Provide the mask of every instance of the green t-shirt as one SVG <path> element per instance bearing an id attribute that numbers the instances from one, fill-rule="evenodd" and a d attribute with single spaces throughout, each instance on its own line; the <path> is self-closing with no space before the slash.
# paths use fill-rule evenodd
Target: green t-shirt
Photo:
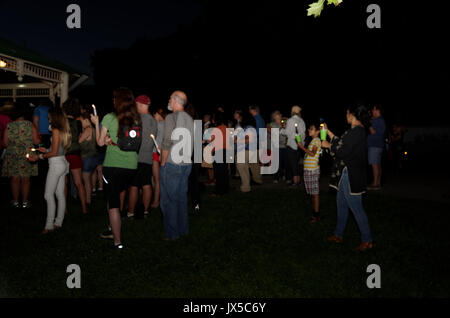
<path id="1" fill-rule="evenodd" d="M 113 167 L 131 169 L 137 169 L 138 160 L 138 156 L 136 152 L 128 152 L 122 151 L 118 146 L 112 145 L 107 146 L 106 154 L 103 166 L 108 167 Z M 119 124 L 116 116 L 114 113 L 110 113 L 105 115 L 101 123 L 102 127 L 107 128 L 112 141 L 117 144 L 118 136 L 118 128 Z"/>

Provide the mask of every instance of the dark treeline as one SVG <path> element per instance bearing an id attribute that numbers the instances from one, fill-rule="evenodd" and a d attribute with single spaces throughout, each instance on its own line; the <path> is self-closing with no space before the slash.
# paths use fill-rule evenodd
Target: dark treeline
<path id="1" fill-rule="evenodd" d="M 320 116 L 341 126 L 345 118 L 343 108 L 349 103 L 359 100 L 368 103 L 380 102 L 386 107 L 388 120 L 395 121 L 400 120 L 407 124 L 440 124 L 439 115 L 428 119 L 411 111 L 412 107 L 442 106 L 444 94 L 449 85 L 448 64 L 442 64 L 445 53 L 443 38 L 443 21 L 437 19 L 428 24 L 428 18 L 419 24 L 414 20 L 420 8 L 409 6 L 399 7 L 379 0 L 382 9 L 382 29 L 367 29 L 366 22 L 368 1 L 346 1 L 338 7 L 327 6 L 319 18 L 306 17 L 306 7 L 313 0 L 293 3 L 273 1 L 195 1 L 203 6 L 203 12 L 191 25 L 181 26 L 177 32 L 167 37 L 154 39 L 137 39 L 129 49 L 108 48 L 96 51 L 91 58 L 95 84 L 94 95 L 86 93 L 105 111 L 111 107 L 111 90 L 118 86 L 128 86 L 137 94 L 145 93 L 151 96 L 153 105 L 166 106 L 170 92 L 177 88 L 186 91 L 190 100 L 203 113 L 223 105 L 229 112 L 237 108 L 245 108 L 252 104 L 258 104 L 267 120 L 272 110 L 279 109 L 287 115 L 291 105 L 302 105 L 304 119 L 315 119 Z"/>

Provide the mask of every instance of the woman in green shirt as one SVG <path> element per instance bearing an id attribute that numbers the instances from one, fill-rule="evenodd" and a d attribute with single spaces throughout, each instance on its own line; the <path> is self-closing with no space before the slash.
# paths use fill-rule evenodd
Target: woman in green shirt
<path id="1" fill-rule="evenodd" d="M 114 111 L 104 116 L 101 125 L 102 127 L 100 131 L 98 116 L 91 115 L 91 119 L 96 128 L 96 140 L 99 147 L 107 145 L 106 155 L 103 165 L 103 178 L 105 182 L 105 192 L 107 200 L 107 206 L 109 213 L 109 220 L 111 229 L 103 233 L 101 237 L 114 239 L 114 247 L 118 249 L 124 248 L 121 241 L 120 192 L 127 190 L 137 169 L 138 157 L 137 153 L 133 151 L 122 151 L 117 145 L 119 132 L 123 132 L 124 127 L 140 121 L 140 117 L 137 111 L 135 100 L 131 90 L 124 88 L 119 88 L 114 91 Z"/>

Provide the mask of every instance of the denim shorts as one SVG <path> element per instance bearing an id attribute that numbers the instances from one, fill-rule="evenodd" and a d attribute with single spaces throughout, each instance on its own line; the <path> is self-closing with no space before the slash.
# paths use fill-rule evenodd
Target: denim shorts
<path id="1" fill-rule="evenodd" d="M 368 150 L 368 161 L 370 165 L 381 165 L 381 161 L 383 150 L 383 148 L 371 147 L 369 147 Z"/>
<path id="2" fill-rule="evenodd" d="M 96 154 L 94 155 L 83 159 L 82 167 L 82 171 L 88 173 L 90 173 L 94 171 L 99 164 L 99 161 L 98 154 Z"/>

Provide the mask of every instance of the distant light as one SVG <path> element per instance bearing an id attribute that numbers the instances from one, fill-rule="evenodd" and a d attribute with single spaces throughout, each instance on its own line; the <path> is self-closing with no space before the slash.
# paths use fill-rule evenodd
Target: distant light
<path id="1" fill-rule="evenodd" d="M 404 155 L 407 155 L 408 153 L 409 152 L 404 152 Z"/>
<path id="2" fill-rule="evenodd" d="M 23 88 L 27 86 L 25 84 L 22 84 L 18 85 L 19 88 Z"/>
<path id="3" fill-rule="evenodd" d="M 6 68 L 7 64 L 6 62 L 0 59 L 0 68 Z"/>

